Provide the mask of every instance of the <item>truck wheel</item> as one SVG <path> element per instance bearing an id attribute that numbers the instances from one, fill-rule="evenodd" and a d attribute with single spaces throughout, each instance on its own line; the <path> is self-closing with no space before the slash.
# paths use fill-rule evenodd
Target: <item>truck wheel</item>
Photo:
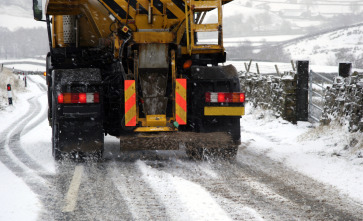
<path id="1" fill-rule="evenodd" d="M 61 152 L 59 148 L 59 132 L 58 125 L 53 122 L 52 129 L 52 154 L 55 160 L 61 160 L 62 158 Z"/>

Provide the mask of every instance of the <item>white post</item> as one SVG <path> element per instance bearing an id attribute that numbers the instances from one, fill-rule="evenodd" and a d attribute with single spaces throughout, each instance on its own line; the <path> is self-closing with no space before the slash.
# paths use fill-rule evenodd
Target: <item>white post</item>
<path id="1" fill-rule="evenodd" d="M 9 105 L 13 105 L 12 100 L 12 96 L 11 85 L 9 84 L 7 84 L 7 89 L 8 97 Z"/>

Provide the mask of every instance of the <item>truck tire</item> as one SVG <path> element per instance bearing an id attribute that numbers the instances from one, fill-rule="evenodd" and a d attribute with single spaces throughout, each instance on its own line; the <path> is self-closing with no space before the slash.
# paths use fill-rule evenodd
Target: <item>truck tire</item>
<path id="1" fill-rule="evenodd" d="M 54 121 L 53 120 L 52 127 L 52 154 L 55 160 L 57 161 L 62 159 L 61 150 L 60 152 L 59 145 L 59 132 L 58 125 L 54 123 Z"/>
<path id="2" fill-rule="evenodd" d="M 48 121 L 50 126 L 52 126 L 52 86 L 51 73 L 53 69 L 53 68 L 51 65 L 51 57 L 50 53 L 48 53 L 46 59 L 46 78 L 48 98 Z"/>

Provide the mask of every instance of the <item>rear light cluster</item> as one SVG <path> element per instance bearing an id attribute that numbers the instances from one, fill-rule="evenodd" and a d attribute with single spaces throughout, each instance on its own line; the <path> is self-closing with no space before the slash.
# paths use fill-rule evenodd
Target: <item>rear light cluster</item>
<path id="1" fill-rule="evenodd" d="M 58 103 L 66 104 L 73 103 L 99 103 L 99 93 L 60 93 L 62 94 L 58 94 Z"/>
<path id="2" fill-rule="evenodd" d="M 205 102 L 210 103 L 243 103 L 245 100 L 245 95 L 244 93 L 240 93 L 234 92 L 236 93 L 215 92 L 206 92 L 205 95 Z"/>

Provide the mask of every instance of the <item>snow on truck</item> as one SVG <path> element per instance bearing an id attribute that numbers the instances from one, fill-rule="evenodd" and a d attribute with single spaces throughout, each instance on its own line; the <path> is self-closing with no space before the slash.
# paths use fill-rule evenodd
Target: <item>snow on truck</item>
<path id="1" fill-rule="evenodd" d="M 240 140 L 240 119 L 244 112 L 244 93 L 240 93 L 240 85 L 236 69 L 232 65 L 224 66 L 217 65 L 226 61 L 226 54 L 223 46 L 222 19 L 222 5 L 232 0 L 68 0 L 47 0 L 45 4 L 45 16 L 43 16 L 42 0 L 33 0 L 34 19 L 46 22 L 50 49 L 46 59 L 46 81 L 48 86 L 49 122 L 52 128 L 52 151 L 55 159 L 61 159 L 64 155 L 77 156 L 93 156 L 102 157 L 104 149 L 104 134 L 119 137 L 121 150 L 145 149 L 149 150 L 176 149 L 184 142 L 187 155 L 192 158 L 199 159 L 205 155 L 215 153 L 223 157 L 235 157 Z M 199 44 L 198 38 L 202 32 L 207 33 L 216 38 L 214 44 Z M 213 23 L 204 23 L 205 14 L 213 10 L 217 12 L 217 20 Z"/>

